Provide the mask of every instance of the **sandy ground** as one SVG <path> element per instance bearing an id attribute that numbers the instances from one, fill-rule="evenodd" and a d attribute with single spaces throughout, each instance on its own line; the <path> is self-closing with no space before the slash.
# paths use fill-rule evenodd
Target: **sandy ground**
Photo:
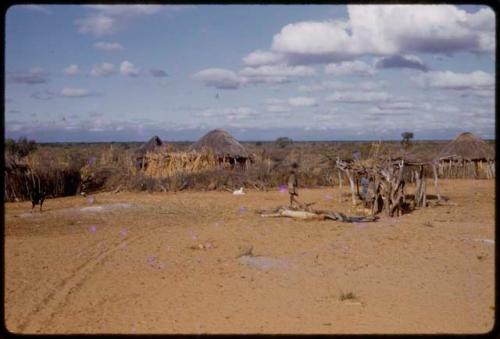
<path id="1" fill-rule="evenodd" d="M 299 221 L 283 218 L 261 218 L 254 210 L 287 204 L 287 195 L 278 191 L 262 192 L 251 191 L 242 197 L 227 192 L 138 193 L 98 194 L 91 197 L 71 197 L 47 200 L 44 213 L 30 213 L 31 202 L 6 204 L 5 229 L 5 319 L 8 330 L 17 333 L 482 333 L 490 330 L 494 323 L 494 211 L 494 180 L 455 180 L 441 182 L 441 192 L 459 205 L 421 209 L 398 218 L 384 217 L 374 223 L 349 224 L 332 221 Z M 308 202 L 315 201 L 318 208 L 349 212 L 349 197 L 340 200 L 337 188 L 301 190 L 301 200 Z"/>

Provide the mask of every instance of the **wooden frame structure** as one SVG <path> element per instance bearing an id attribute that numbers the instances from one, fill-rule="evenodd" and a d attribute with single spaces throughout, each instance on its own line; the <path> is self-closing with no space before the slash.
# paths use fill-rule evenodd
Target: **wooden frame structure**
<path id="1" fill-rule="evenodd" d="M 426 190 L 427 190 L 424 171 L 424 166 L 431 166 L 434 178 L 434 185 L 436 190 L 438 202 L 442 200 L 438 185 L 437 166 L 435 162 L 412 161 L 405 159 L 392 159 L 388 157 L 387 159 L 378 158 L 365 161 L 359 161 L 347 162 L 337 158 L 336 163 L 336 167 L 339 171 L 340 186 L 342 183 L 341 172 L 348 178 L 350 187 L 353 206 L 357 204 L 357 199 L 363 200 L 371 205 L 371 214 L 373 215 L 385 210 L 388 216 L 398 216 L 410 210 L 417 208 L 425 208 L 428 204 Z M 405 170 L 409 170 L 416 185 L 415 194 L 413 200 L 407 202 L 406 187 L 406 181 L 404 177 Z M 359 192 L 359 181 L 362 176 L 369 177 L 372 183 L 368 198 L 363 197 Z"/>

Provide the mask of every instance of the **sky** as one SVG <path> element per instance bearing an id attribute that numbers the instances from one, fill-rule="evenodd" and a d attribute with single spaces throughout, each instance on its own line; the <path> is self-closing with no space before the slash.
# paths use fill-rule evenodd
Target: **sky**
<path id="1" fill-rule="evenodd" d="M 402 132 L 412 131 L 416 139 L 451 139 L 461 132 L 469 131 L 484 139 L 495 139 L 495 13 L 488 6 L 420 5 L 17 5 L 9 8 L 6 15 L 5 74 L 5 137 L 16 138 L 24 136 L 39 142 L 79 142 L 146 141 L 156 134 L 166 141 L 194 141 L 213 128 L 224 128 L 239 140 L 272 140 L 285 136 L 298 140 L 400 140 Z"/>

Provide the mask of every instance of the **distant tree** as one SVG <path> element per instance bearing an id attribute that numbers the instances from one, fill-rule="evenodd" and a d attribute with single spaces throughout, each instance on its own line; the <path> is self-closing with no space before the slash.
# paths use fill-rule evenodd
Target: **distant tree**
<path id="1" fill-rule="evenodd" d="M 293 144 L 293 140 L 287 137 L 278 137 L 275 142 L 279 147 L 283 148 L 287 146 L 288 145 Z"/>
<path id="2" fill-rule="evenodd" d="M 408 148 L 411 146 L 411 139 L 413 139 L 414 135 L 414 133 L 412 132 L 403 132 L 401 135 L 403 139 L 402 139 L 401 143 L 402 143 L 403 148 L 407 149 Z"/>
<path id="3" fill-rule="evenodd" d="M 262 146 L 263 143 L 261 141 L 257 141 L 256 144 L 256 146 Z"/>

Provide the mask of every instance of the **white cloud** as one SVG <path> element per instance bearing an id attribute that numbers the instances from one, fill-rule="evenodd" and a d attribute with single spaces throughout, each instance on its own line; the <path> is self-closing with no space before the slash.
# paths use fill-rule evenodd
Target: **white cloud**
<path id="1" fill-rule="evenodd" d="M 476 71 L 469 73 L 457 73 L 450 71 L 434 71 L 414 77 L 412 80 L 422 87 L 433 88 L 453 89 L 454 90 L 485 89 L 492 88 L 495 83 L 494 75 L 481 71 Z"/>
<path id="2" fill-rule="evenodd" d="M 81 74 L 81 71 L 78 65 L 74 64 L 70 65 L 64 69 L 64 74 L 69 76 L 73 76 Z"/>
<path id="3" fill-rule="evenodd" d="M 325 73 L 330 74 L 336 76 L 355 75 L 366 76 L 371 76 L 376 72 L 373 66 L 366 63 L 362 61 L 354 60 L 356 61 L 347 61 L 339 63 L 332 63 L 325 66 Z"/>
<path id="4" fill-rule="evenodd" d="M 219 89 L 236 89 L 240 87 L 242 83 L 242 79 L 234 72 L 229 70 L 216 68 L 211 68 L 200 71 L 191 77 L 196 80 L 201 81 L 205 86 L 218 88 Z"/>
<path id="5" fill-rule="evenodd" d="M 96 36 L 100 36 L 113 34 L 135 18 L 142 16 L 152 15 L 162 11 L 175 11 L 191 7 L 189 6 L 159 5 L 88 5 L 84 7 L 92 11 L 87 17 L 74 20 L 80 34 L 92 34 Z"/>
<path id="6" fill-rule="evenodd" d="M 105 51 L 116 51 L 121 50 L 124 48 L 123 47 L 120 43 L 114 42 L 97 42 L 94 44 L 94 48 Z"/>
<path id="7" fill-rule="evenodd" d="M 317 106 L 318 104 L 316 99 L 311 97 L 296 97 L 292 98 L 288 98 L 288 104 L 295 107 L 310 107 Z"/>
<path id="8" fill-rule="evenodd" d="M 202 82 L 207 86 L 214 87 L 220 89 L 236 89 L 244 85 L 261 83 L 272 84 L 289 82 L 293 77 L 306 77 L 316 74 L 315 70 L 311 67 L 303 66 L 271 65 L 266 65 L 257 67 L 245 67 L 237 73 L 227 69 L 213 68 L 203 70 L 193 75 L 192 78 Z"/>
<path id="9" fill-rule="evenodd" d="M 7 72 L 7 80 L 12 83 L 19 84 L 24 84 L 33 85 L 45 83 L 49 82 L 49 73 L 41 67 L 34 67 L 28 72 Z"/>
<path id="10" fill-rule="evenodd" d="M 116 20 L 113 18 L 102 14 L 98 14 L 75 20 L 75 24 L 77 25 L 79 33 L 85 34 L 89 33 L 98 36 L 109 35 L 115 32 L 115 28 Z"/>
<path id="11" fill-rule="evenodd" d="M 145 15 L 154 14 L 162 10 L 164 7 L 160 5 L 87 5 L 86 7 L 97 11 L 103 14 L 112 16 L 127 17 Z"/>
<path id="12" fill-rule="evenodd" d="M 251 108 L 244 106 L 240 107 L 231 107 L 227 108 L 217 109 L 212 108 L 200 111 L 201 112 L 196 113 L 196 116 L 202 118 L 207 118 L 211 120 L 218 119 L 232 121 L 246 120 L 251 119 L 257 116 L 257 113 Z"/>
<path id="13" fill-rule="evenodd" d="M 286 54 L 290 57 L 294 57 L 304 59 L 312 59 L 312 61 L 323 61 L 326 59 L 335 59 L 340 60 L 348 58 L 352 54 L 351 47 L 352 45 L 350 37 L 346 30 L 346 23 L 338 21 L 317 22 L 311 21 L 289 24 L 283 27 L 280 33 L 276 34 L 273 38 L 271 49 L 276 52 Z"/>
<path id="14" fill-rule="evenodd" d="M 281 62 L 283 58 L 283 56 L 277 53 L 266 51 L 257 50 L 252 52 L 243 58 L 244 64 L 248 66 L 259 66 L 271 64 L 275 64 Z"/>
<path id="15" fill-rule="evenodd" d="M 272 105 L 267 105 L 266 108 L 267 111 L 273 113 L 283 113 L 290 112 L 291 108 L 290 107 L 285 105 L 271 104 Z"/>
<path id="16" fill-rule="evenodd" d="M 280 83 L 289 82 L 294 77 L 308 77 L 316 74 L 314 68 L 306 66 L 289 66 L 280 64 L 282 65 L 265 65 L 257 67 L 244 67 L 239 73 L 244 82 L 257 83 Z"/>
<path id="17" fill-rule="evenodd" d="M 387 102 L 381 103 L 378 107 L 379 109 L 384 110 L 406 110 L 415 109 L 417 106 L 415 102 L 409 101 L 395 101 L 393 102 Z"/>
<path id="18" fill-rule="evenodd" d="M 45 14 L 52 14 L 52 12 L 45 6 L 39 5 L 35 5 L 31 4 L 33 5 L 18 5 L 15 7 L 19 7 L 30 10 L 35 11 L 41 12 Z"/>
<path id="19" fill-rule="evenodd" d="M 391 100 L 391 96 L 385 92 L 337 92 L 333 94 L 326 97 L 325 100 L 328 101 L 346 103 L 363 103 L 378 102 L 382 102 Z"/>
<path id="20" fill-rule="evenodd" d="M 378 91 L 386 86 L 383 82 L 379 82 L 365 81 L 356 83 L 352 83 L 335 81 L 323 81 L 314 84 L 306 85 L 302 85 L 298 87 L 298 90 L 302 92 L 310 92 L 333 91 L 337 90 L 340 91 L 351 91 L 355 90 L 372 91 Z"/>
<path id="21" fill-rule="evenodd" d="M 93 65 L 92 69 L 90 73 L 91 76 L 108 76 L 114 73 L 115 73 L 115 68 L 113 64 L 109 63 L 103 63 L 99 64 Z"/>
<path id="22" fill-rule="evenodd" d="M 128 61 L 123 61 L 120 66 L 120 71 L 122 75 L 135 77 L 139 75 L 140 71 L 135 65 Z"/>
<path id="23" fill-rule="evenodd" d="M 60 95 L 60 96 L 67 97 L 75 98 L 78 97 L 86 97 L 91 96 L 96 94 L 85 89 L 77 88 L 72 88 L 66 87 L 61 90 Z"/>
<path id="24" fill-rule="evenodd" d="M 494 31 L 495 19 L 494 12 L 489 8 L 483 8 L 474 13 L 469 13 L 452 5 L 347 5 L 349 17 L 347 21 L 308 21 L 289 24 L 283 27 L 280 32 L 273 37 L 271 51 L 285 55 L 289 62 L 297 64 L 318 63 L 348 60 L 366 54 L 385 56 L 413 53 L 434 53 L 451 54 L 457 52 L 490 52 L 494 50 Z"/>

